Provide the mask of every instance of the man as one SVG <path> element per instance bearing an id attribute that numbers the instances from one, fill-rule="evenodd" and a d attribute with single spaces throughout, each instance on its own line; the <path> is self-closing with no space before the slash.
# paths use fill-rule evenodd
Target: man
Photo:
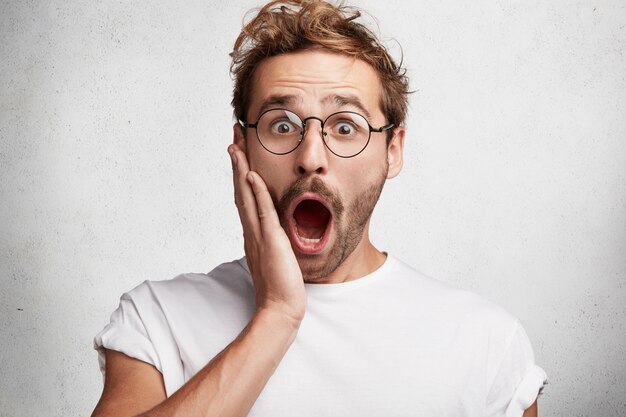
<path id="1" fill-rule="evenodd" d="M 372 245 L 368 232 L 371 214 L 385 181 L 396 176 L 402 168 L 408 86 L 405 76 L 370 31 L 355 21 L 359 13 L 318 1 L 271 2 L 243 30 L 232 53 L 235 84 L 233 104 L 238 121 L 234 127 L 234 142 L 228 150 L 232 160 L 235 200 L 244 232 L 246 258 L 221 265 L 208 274 L 186 274 L 169 281 L 146 282 L 124 295 L 108 326 L 94 339 L 105 375 L 105 388 L 93 416 L 330 416 L 537 416 L 536 398 L 545 381 L 545 373 L 535 365 L 527 337 L 516 319 L 487 301 L 424 276 Z"/>

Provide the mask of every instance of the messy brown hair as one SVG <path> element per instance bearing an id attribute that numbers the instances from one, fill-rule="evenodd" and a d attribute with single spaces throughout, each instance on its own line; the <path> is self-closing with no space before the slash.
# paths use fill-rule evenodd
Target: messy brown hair
<path id="1" fill-rule="evenodd" d="M 373 32 L 364 25 L 356 21 L 362 14 L 358 9 L 346 6 L 341 3 L 336 6 L 320 0 L 289 0 L 285 1 L 271 1 L 260 9 L 255 17 L 245 25 L 237 39 L 230 55 L 232 59 L 230 70 L 235 82 L 232 103 L 235 117 L 239 120 L 245 121 L 250 102 L 252 86 L 253 73 L 263 59 L 281 54 L 307 49 L 320 48 L 360 59 L 372 66 L 379 75 L 382 87 L 381 108 L 389 123 L 399 126 L 405 122 L 408 103 L 408 79 L 403 68 L 395 62 Z"/>

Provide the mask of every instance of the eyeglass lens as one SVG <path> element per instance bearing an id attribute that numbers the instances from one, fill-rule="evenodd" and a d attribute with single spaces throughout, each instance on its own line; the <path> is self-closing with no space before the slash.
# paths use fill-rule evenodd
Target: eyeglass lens
<path id="1" fill-rule="evenodd" d="M 340 112 L 330 116 L 324 121 L 323 132 L 323 137 L 328 148 L 337 155 L 347 157 L 355 155 L 362 151 L 369 141 L 370 131 L 368 121 L 360 114 L 349 112 Z M 264 113 L 258 121 L 257 130 L 259 141 L 268 151 L 278 154 L 283 154 L 291 152 L 301 143 L 306 127 L 298 115 L 290 111 L 276 109 Z M 320 129 L 314 125 L 314 120 L 309 120 L 309 129 Z"/>

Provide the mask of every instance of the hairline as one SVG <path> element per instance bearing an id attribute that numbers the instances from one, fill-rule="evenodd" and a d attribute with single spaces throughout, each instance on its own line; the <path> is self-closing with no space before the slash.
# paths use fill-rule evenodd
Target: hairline
<path id="1" fill-rule="evenodd" d="M 386 123 L 390 122 L 386 113 L 384 104 L 387 99 L 387 93 L 383 85 L 383 79 L 381 71 L 373 65 L 362 58 L 325 47 L 321 45 L 308 45 L 308 46 L 297 49 L 279 53 L 271 56 L 266 57 L 259 61 L 252 70 L 246 84 L 250 92 L 247 103 L 242 103 L 242 114 L 234 116 L 250 124 L 247 116 L 251 106 L 252 99 L 255 95 L 254 90 L 254 85 L 256 81 L 256 74 L 259 67 L 269 59 L 284 55 L 288 55 L 304 51 L 313 50 L 317 50 L 358 60 L 367 65 L 373 70 L 377 77 L 379 90 L 378 99 L 378 110 L 382 113 Z M 369 112 L 359 100 L 359 105 L 354 106 L 362 111 L 370 123 L 372 115 Z M 353 95 L 333 94 L 339 97 L 343 97 L 351 101 L 352 98 L 359 98 Z M 264 107 L 263 102 L 257 115 L 257 119 L 263 111 L 270 109 Z M 263 101 L 264 103 L 275 95 L 272 95 Z M 277 93 L 277 97 L 282 95 Z M 283 96 L 289 96 L 289 93 Z"/>

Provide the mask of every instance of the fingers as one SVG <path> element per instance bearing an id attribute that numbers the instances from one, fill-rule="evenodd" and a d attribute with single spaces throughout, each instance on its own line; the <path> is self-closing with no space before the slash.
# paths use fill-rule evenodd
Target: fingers
<path id="1" fill-rule="evenodd" d="M 247 179 L 251 186 L 255 196 L 258 216 L 262 233 L 267 233 L 281 227 L 273 201 L 265 183 L 261 177 L 255 171 L 249 171 L 247 174 Z"/>
<path id="2" fill-rule="evenodd" d="M 235 204 L 238 210 L 243 229 L 244 236 L 259 236 L 260 232 L 260 225 L 256 201 L 252 188 L 246 177 L 249 171 L 249 166 L 245 154 L 235 145 L 230 145 L 228 150 L 232 160 L 233 175 L 234 195 Z"/>
<path id="3" fill-rule="evenodd" d="M 255 236 L 261 237 L 261 234 L 265 234 L 281 227 L 272 198 L 263 179 L 255 171 L 250 171 L 246 156 L 236 145 L 230 145 L 229 152 L 233 161 L 233 176 L 235 191 L 235 203 L 238 209 L 244 228 L 244 234 L 248 229 L 254 233 L 261 232 Z"/>

